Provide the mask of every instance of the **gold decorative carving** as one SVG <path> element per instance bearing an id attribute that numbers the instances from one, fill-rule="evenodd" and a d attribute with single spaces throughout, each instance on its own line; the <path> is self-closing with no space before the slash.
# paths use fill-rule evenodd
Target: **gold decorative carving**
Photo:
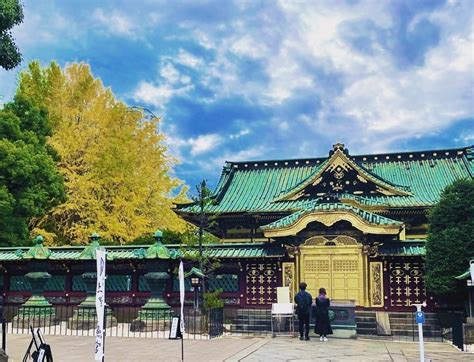
<path id="1" fill-rule="evenodd" d="M 358 260 L 334 260 L 333 263 L 333 271 L 338 272 L 357 272 L 359 267 L 358 264 Z"/>
<path id="2" fill-rule="evenodd" d="M 289 262 L 286 262 L 282 263 L 282 274 L 283 286 L 288 287 L 289 287 L 290 293 L 290 299 L 292 302 L 294 294 L 294 293 L 296 289 L 295 276 L 295 267 L 294 263 Z"/>
<path id="3" fill-rule="evenodd" d="M 307 246 L 320 246 L 325 245 L 326 242 L 330 240 L 328 239 L 323 236 L 315 236 L 306 240 L 304 244 L 302 245 Z"/>
<path id="4" fill-rule="evenodd" d="M 329 239 L 323 236 L 318 235 L 310 238 L 306 240 L 302 246 L 323 246 L 328 245 L 329 242 L 331 246 L 350 246 L 348 245 L 356 246 L 360 245 L 355 238 L 350 237 L 345 235 L 340 235 L 333 239 Z"/>
<path id="5" fill-rule="evenodd" d="M 383 306 L 383 281 L 382 262 L 374 262 L 370 263 L 371 269 L 370 267 L 371 277 L 370 283 L 371 289 L 371 303 L 373 307 Z"/>
<path id="6" fill-rule="evenodd" d="M 409 196 L 412 194 L 411 193 L 381 180 L 375 176 L 365 172 L 356 162 L 350 159 L 343 148 L 335 148 L 334 151 L 327 161 L 325 166 L 320 169 L 312 178 L 301 184 L 296 188 L 277 198 L 273 201 L 294 200 L 304 195 L 302 192 L 307 186 L 312 184 L 316 185 L 320 183 L 323 173 L 328 172 L 332 173 L 337 181 L 330 185 L 334 191 L 342 190 L 344 185 L 340 182 L 347 172 L 353 170 L 357 173 L 357 182 L 367 183 L 370 182 L 376 185 L 376 191 L 386 195 Z"/>
<path id="7" fill-rule="evenodd" d="M 401 225 L 397 224 L 387 225 L 372 224 L 356 214 L 346 210 L 339 211 L 320 211 L 310 212 L 303 215 L 290 226 L 278 229 L 274 229 L 264 230 L 265 237 L 277 237 L 295 235 L 306 227 L 310 222 L 319 222 L 329 227 L 336 223 L 336 222 L 344 220 L 349 222 L 356 228 L 366 233 L 373 234 L 397 235 L 400 231 Z"/>
<path id="8" fill-rule="evenodd" d="M 329 272 L 330 267 L 329 264 L 329 260 L 305 260 L 304 263 L 304 270 L 310 272 Z"/>
<path id="9" fill-rule="evenodd" d="M 294 256 L 299 254 L 299 247 L 294 245 L 285 245 L 285 247 L 287 251 L 288 255 L 291 258 L 293 258 L 296 257 Z"/>
<path id="10" fill-rule="evenodd" d="M 359 245 L 359 244 L 356 239 L 345 235 L 340 235 L 331 241 L 333 241 L 337 244 L 335 245 Z"/>

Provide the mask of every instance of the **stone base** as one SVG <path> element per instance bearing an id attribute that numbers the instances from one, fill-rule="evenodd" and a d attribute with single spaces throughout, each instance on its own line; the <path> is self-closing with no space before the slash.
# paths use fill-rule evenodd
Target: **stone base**
<path id="1" fill-rule="evenodd" d="M 59 324 L 59 321 L 55 318 L 54 313 L 53 315 L 41 316 L 36 316 L 18 315 L 13 318 L 12 323 L 12 328 L 17 329 L 15 328 L 22 329 L 29 329 L 30 327 L 37 328 L 43 328 Z"/>
<path id="2" fill-rule="evenodd" d="M 130 332 L 141 332 L 162 331 L 168 328 L 170 324 L 171 314 L 170 308 L 148 308 L 147 309 L 145 305 L 139 312 L 137 318 L 132 321 L 130 328 Z"/>
<path id="3" fill-rule="evenodd" d="M 170 324 L 168 320 L 161 319 L 157 320 L 143 320 L 137 319 L 133 321 L 132 322 L 130 326 L 130 331 L 133 332 L 147 332 L 160 331 L 164 331 L 169 329 Z"/>
<path id="4" fill-rule="evenodd" d="M 464 333 L 464 343 L 467 344 L 474 344 L 474 323 L 467 323 L 463 325 Z"/>
<path id="5" fill-rule="evenodd" d="M 199 313 L 194 314 L 189 314 L 188 318 L 185 320 L 186 324 L 186 332 L 190 334 L 201 334 L 207 332 L 207 319 L 205 315 L 202 315 Z"/>
<path id="6" fill-rule="evenodd" d="M 0 348 L 0 362 L 8 362 L 8 356 L 3 349 Z"/>
<path id="7" fill-rule="evenodd" d="M 88 309 L 82 310 L 79 308 L 73 312 L 73 316 L 68 319 L 67 324 L 67 329 L 78 330 L 84 330 L 95 329 L 97 326 L 97 316 L 95 312 L 95 309 L 91 310 Z M 118 325 L 117 318 L 110 313 L 107 313 L 106 318 L 106 328 L 114 327 Z"/>

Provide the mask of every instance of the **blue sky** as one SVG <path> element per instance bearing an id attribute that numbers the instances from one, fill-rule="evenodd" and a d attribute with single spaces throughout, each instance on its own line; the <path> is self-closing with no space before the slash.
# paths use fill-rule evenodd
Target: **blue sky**
<path id="1" fill-rule="evenodd" d="M 93 73 L 112 89 L 116 96 L 129 104 L 147 107 L 163 119 L 161 130 L 167 134 L 170 151 L 182 162 L 174 168 L 176 175 L 191 186 L 204 177 L 214 186 L 225 160 L 231 161 L 325 156 L 335 142 L 344 142 L 352 154 L 466 146 L 474 143 L 474 44 L 473 25 L 474 1 L 359 1 L 355 0 L 337 1 L 152 1 L 24 0 L 25 22 L 13 31 L 25 60 L 18 70 L 7 72 L 0 69 L 0 92 L 4 102 L 11 99 L 16 85 L 16 72 L 36 58 L 44 64 L 56 59 L 63 67 L 66 63 L 81 61 L 90 63 Z"/>

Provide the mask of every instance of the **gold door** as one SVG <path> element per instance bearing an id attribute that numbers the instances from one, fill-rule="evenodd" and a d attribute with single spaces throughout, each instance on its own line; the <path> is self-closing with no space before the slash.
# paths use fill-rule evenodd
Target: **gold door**
<path id="1" fill-rule="evenodd" d="M 340 236 L 330 241 L 323 237 L 314 237 L 309 239 L 301 246 L 300 263 L 301 268 L 300 271 L 301 280 L 307 283 L 309 292 L 315 297 L 321 287 L 326 289 L 329 297 L 333 299 L 344 300 L 354 300 L 357 305 L 366 305 L 367 287 L 365 281 L 365 273 L 362 252 L 362 246 L 357 243 L 355 239 L 343 236 Z"/>

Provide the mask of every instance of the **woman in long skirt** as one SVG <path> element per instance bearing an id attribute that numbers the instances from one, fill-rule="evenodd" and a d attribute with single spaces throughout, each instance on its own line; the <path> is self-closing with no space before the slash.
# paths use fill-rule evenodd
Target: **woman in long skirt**
<path id="1" fill-rule="evenodd" d="M 326 292 L 325 288 L 319 288 L 319 296 L 317 297 L 315 302 L 316 306 L 315 317 L 316 317 L 315 328 L 315 333 L 320 335 L 320 341 L 328 342 L 327 336 L 333 333 L 332 330 L 329 319 L 329 313 L 330 299 L 326 297 Z"/>

